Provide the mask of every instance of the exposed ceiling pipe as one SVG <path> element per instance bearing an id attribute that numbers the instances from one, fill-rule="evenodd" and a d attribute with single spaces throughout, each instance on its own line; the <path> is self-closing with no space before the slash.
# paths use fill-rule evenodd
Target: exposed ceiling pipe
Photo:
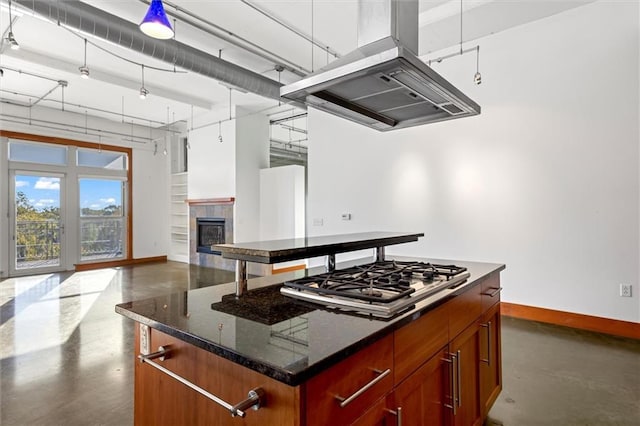
<path id="1" fill-rule="evenodd" d="M 182 21 L 195 28 L 229 43 L 275 64 L 280 65 L 290 72 L 300 77 L 304 77 L 311 72 L 305 68 L 250 41 L 198 15 L 183 8 L 178 5 L 165 0 L 163 3 L 177 11 L 172 13 L 171 9 L 166 10 L 167 14 Z M 150 0 L 138 0 L 146 5 L 150 5 Z M 200 22 L 206 25 L 199 24 Z"/>
<path id="2" fill-rule="evenodd" d="M 70 28 L 88 33 L 121 46 L 171 64 L 186 70 L 215 79 L 271 99 L 280 100 L 279 92 L 282 84 L 256 73 L 174 40 L 163 40 L 153 39 L 141 33 L 136 24 L 77 0 L 51 2 L 40 0 L 12 0 L 24 8 Z"/>

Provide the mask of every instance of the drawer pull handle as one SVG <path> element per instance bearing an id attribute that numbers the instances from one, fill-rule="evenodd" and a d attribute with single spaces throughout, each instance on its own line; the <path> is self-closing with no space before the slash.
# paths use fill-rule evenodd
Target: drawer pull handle
<path id="1" fill-rule="evenodd" d="M 340 407 L 343 408 L 349 404 L 359 396 L 361 395 L 389 374 L 391 373 L 391 369 L 387 369 L 382 371 L 375 369 L 373 371 L 378 375 L 372 380 L 348 397 L 346 398 L 336 395 L 335 398 L 336 400 L 340 401 Z"/>
<path id="2" fill-rule="evenodd" d="M 498 287 L 500 288 L 492 288 L 493 291 L 488 293 L 483 293 L 481 294 L 487 296 L 491 297 L 494 297 L 499 294 L 502 290 L 502 287 Z"/>
<path id="3" fill-rule="evenodd" d="M 489 320 L 487 324 L 480 324 L 480 326 L 487 329 L 487 358 L 485 359 L 480 358 L 480 361 L 487 363 L 490 367 L 491 363 L 491 359 L 492 339 L 492 322 L 490 321 Z"/>
<path id="4" fill-rule="evenodd" d="M 402 409 L 401 407 L 397 407 L 397 408 L 395 411 L 387 408 L 384 410 L 392 415 L 396 416 L 396 426 L 402 426 Z"/>
<path id="5" fill-rule="evenodd" d="M 457 410 L 456 399 L 457 395 L 456 384 L 457 382 L 455 378 L 456 370 L 455 366 L 457 359 L 457 355 L 453 353 L 449 353 L 449 358 L 442 358 L 442 361 L 449 364 L 449 385 L 451 404 L 443 404 L 447 408 L 452 409 L 454 417 L 457 414 Z"/>
<path id="6" fill-rule="evenodd" d="M 137 355 L 141 363 L 146 363 L 161 371 L 197 392 L 228 410 L 232 417 L 240 417 L 244 418 L 246 414 L 246 410 L 250 408 L 257 410 L 266 404 L 266 394 L 262 388 L 258 387 L 249 391 L 246 399 L 237 404 L 233 405 L 214 395 L 202 388 L 153 361 L 153 359 L 158 359 L 162 361 L 169 357 L 170 350 L 166 347 L 160 346 L 156 352 L 146 355 Z"/>
<path id="7" fill-rule="evenodd" d="M 459 350 L 458 349 L 456 359 L 455 357 L 456 363 L 457 372 L 456 376 L 457 378 L 457 383 L 458 407 L 462 407 L 461 394 L 461 351 Z"/>

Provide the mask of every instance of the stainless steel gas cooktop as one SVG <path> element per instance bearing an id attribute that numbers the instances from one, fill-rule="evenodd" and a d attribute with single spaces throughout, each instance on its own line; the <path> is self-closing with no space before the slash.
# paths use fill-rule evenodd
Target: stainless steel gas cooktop
<path id="1" fill-rule="evenodd" d="M 323 305 L 328 307 L 374 315 L 379 317 L 388 318 L 407 309 L 419 301 L 445 289 L 456 287 L 465 281 L 470 275 L 464 267 L 428 263 L 417 261 L 380 261 L 285 282 L 280 292 L 291 297 Z"/>

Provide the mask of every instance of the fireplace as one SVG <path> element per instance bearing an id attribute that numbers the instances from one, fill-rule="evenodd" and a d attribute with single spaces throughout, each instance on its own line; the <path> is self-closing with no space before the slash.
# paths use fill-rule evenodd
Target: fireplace
<path id="1" fill-rule="evenodd" d="M 212 249 L 212 245 L 226 243 L 225 234 L 225 218 L 204 218 L 196 218 L 196 226 L 197 240 L 196 251 L 200 253 L 205 253 L 218 255 L 222 254 L 220 252 Z"/>

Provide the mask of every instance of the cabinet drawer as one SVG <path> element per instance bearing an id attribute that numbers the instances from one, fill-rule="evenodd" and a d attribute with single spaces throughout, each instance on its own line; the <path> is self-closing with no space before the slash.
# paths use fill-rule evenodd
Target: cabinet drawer
<path id="1" fill-rule="evenodd" d="M 358 352 L 318 375 L 309 380 L 306 385 L 306 413 L 308 426 L 319 425 L 344 425 L 352 423 L 380 398 L 392 390 L 393 382 L 393 335 L 390 335 Z"/>
<path id="2" fill-rule="evenodd" d="M 351 426 L 387 426 L 389 419 L 393 417 L 391 413 L 393 410 L 388 409 L 386 405 L 386 398 L 384 397 L 377 401 L 373 407 L 372 407 L 364 414 L 353 423 L 352 422 Z"/>
<path id="3" fill-rule="evenodd" d="M 477 320 L 482 313 L 481 288 L 481 284 L 478 284 L 459 295 L 446 304 L 449 309 L 449 332 L 450 340 L 454 338 L 468 326 Z"/>
<path id="4" fill-rule="evenodd" d="M 500 294 L 501 290 L 500 283 L 500 278 L 499 274 L 492 274 L 486 279 L 482 281 L 481 286 L 482 307 L 482 311 L 485 312 L 494 305 L 500 301 Z"/>
<path id="5" fill-rule="evenodd" d="M 411 323 L 401 328 L 394 333 L 394 381 L 396 384 L 400 382 L 448 343 L 448 313 L 446 305 L 442 305 Z"/>
<path id="6" fill-rule="evenodd" d="M 228 410 L 167 374 L 146 363 L 141 363 L 136 358 L 134 372 L 135 381 L 134 394 L 134 425 L 139 426 L 171 426 L 180 425 L 201 426 L 216 425 L 225 426 L 229 425 L 258 426 L 270 425 L 295 426 L 301 424 L 300 414 L 300 387 L 289 386 L 223 358 L 151 328 L 150 333 L 151 350 L 155 351 L 160 345 L 171 351 L 165 360 L 155 359 L 154 362 L 221 399 L 233 405 L 246 399 L 248 391 L 260 387 L 265 393 L 267 403 L 257 411 L 247 410 L 246 418 L 232 417 Z M 139 327 L 135 326 L 135 354 L 139 353 Z"/>

